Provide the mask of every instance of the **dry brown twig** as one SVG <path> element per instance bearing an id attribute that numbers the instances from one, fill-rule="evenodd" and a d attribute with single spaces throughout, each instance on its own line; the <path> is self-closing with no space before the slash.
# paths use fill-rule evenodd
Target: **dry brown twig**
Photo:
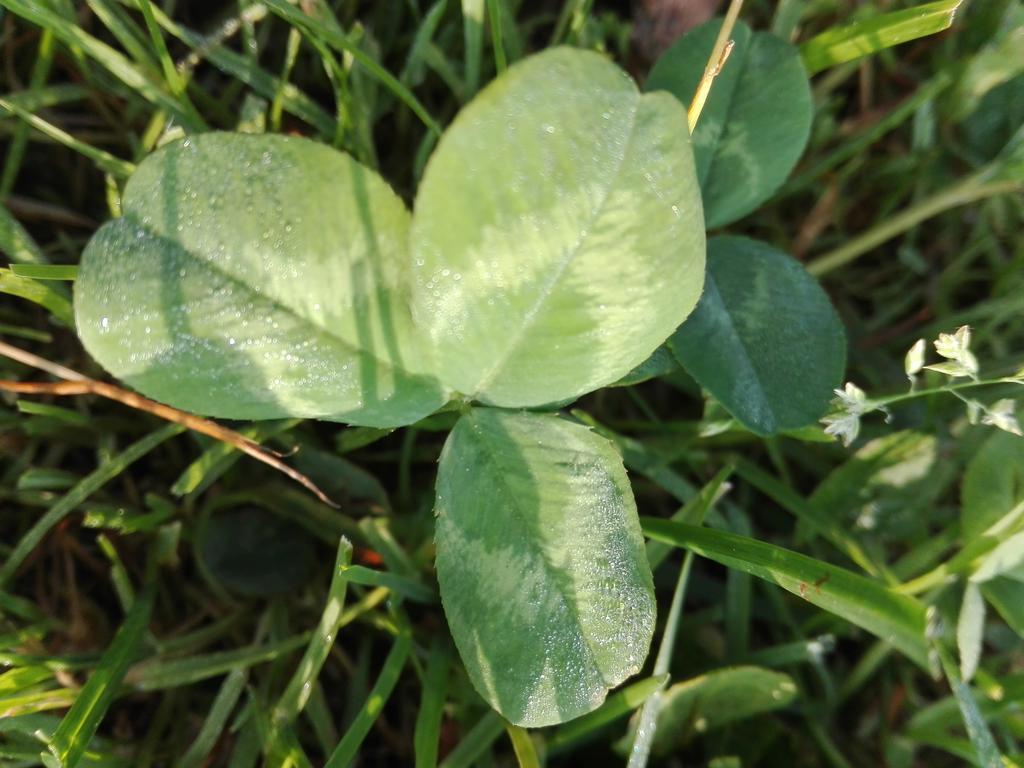
<path id="1" fill-rule="evenodd" d="M 282 461 L 285 455 L 267 448 L 237 432 L 211 421 L 149 399 L 109 383 L 89 378 L 75 371 L 19 348 L 0 341 L 0 354 L 23 364 L 46 372 L 62 380 L 57 382 L 25 382 L 0 380 L 0 390 L 23 394 L 54 395 L 61 396 L 91 394 L 113 400 L 134 409 L 140 410 L 226 443 L 249 456 L 279 471 L 308 489 L 323 502 L 334 508 L 340 506 L 333 501 L 306 476 Z"/>

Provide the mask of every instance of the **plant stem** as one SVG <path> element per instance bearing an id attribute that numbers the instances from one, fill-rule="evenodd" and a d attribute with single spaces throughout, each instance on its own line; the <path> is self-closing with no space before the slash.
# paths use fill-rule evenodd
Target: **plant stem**
<path id="1" fill-rule="evenodd" d="M 694 97 L 688 110 L 688 124 L 690 133 L 692 134 L 710 91 L 711 86 L 715 78 L 721 70 L 732 49 L 731 32 L 734 27 L 744 0 L 730 0 L 730 4 Z"/>
<path id="2" fill-rule="evenodd" d="M 654 677 L 668 673 L 673 653 L 687 587 L 694 556 L 692 551 L 687 551 L 680 572 L 656 659 L 653 673 Z M 644 704 L 641 710 L 633 744 L 628 762 L 628 768 L 646 768 L 654 737 L 663 694 L 660 690 L 653 693 Z"/>
<path id="3" fill-rule="evenodd" d="M 944 386 L 912 391 L 896 395 L 870 400 L 870 404 L 876 408 L 883 407 L 920 397 L 930 396 L 935 394 L 950 393 L 956 394 L 957 391 L 979 387 L 1011 383 L 1024 384 L 1024 382 L 1014 378 L 1001 378 L 988 380 L 969 381 L 956 384 L 949 384 Z"/>
<path id="4" fill-rule="evenodd" d="M 810 262 L 807 266 L 808 273 L 820 277 L 855 260 L 879 245 L 904 233 L 923 221 L 947 210 L 995 195 L 1017 191 L 1022 187 L 1021 181 L 1011 180 L 986 181 L 987 173 L 978 173 L 967 177 L 949 188 L 911 207 L 863 233 L 844 245 Z"/>

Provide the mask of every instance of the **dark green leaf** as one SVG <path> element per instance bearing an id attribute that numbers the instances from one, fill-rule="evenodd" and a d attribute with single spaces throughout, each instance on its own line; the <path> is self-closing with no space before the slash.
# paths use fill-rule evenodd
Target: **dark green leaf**
<path id="1" fill-rule="evenodd" d="M 229 589 L 243 595 L 266 596 L 285 593 L 295 589 L 307 581 L 311 575 L 315 561 L 314 539 L 305 530 L 259 507 L 242 507 L 214 513 L 202 530 L 199 546 L 204 565 L 215 579 Z"/>
<path id="2" fill-rule="evenodd" d="M 663 753 L 686 742 L 693 736 L 745 718 L 768 712 L 786 706 L 796 695 L 797 687 L 788 675 L 754 666 L 721 668 L 695 678 L 670 686 L 663 694 L 654 745 L 654 753 Z"/>
<path id="3" fill-rule="evenodd" d="M 983 533 L 1024 499 L 1024 440 L 1007 432 L 994 431 L 970 461 L 963 478 L 961 500 L 962 504 L 961 523 L 964 539 L 970 541 Z"/>
<path id="4" fill-rule="evenodd" d="M 778 189 L 798 160 L 808 140 L 812 118 L 811 92 L 797 48 L 767 32 L 753 32 L 740 21 L 731 34 L 735 47 L 716 78 L 693 134 L 694 154 L 704 202 L 705 219 L 709 228 L 723 226 L 754 210 Z M 645 86 L 646 91 L 669 90 L 685 105 L 689 105 L 697 89 L 722 22 L 714 19 L 681 37 L 656 63 Z"/>
<path id="5" fill-rule="evenodd" d="M 826 412 L 834 388 L 840 384 L 845 367 L 846 345 L 844 330 L 825 292 L 797 261 L 764 243 L 740 237 L 724 236 L 710 239 L 705 290 L 696 310 L 670 339 L 669 345 L 689 373 L 739 421 L 757 434 L 767 435 L 811 424 Z"/>

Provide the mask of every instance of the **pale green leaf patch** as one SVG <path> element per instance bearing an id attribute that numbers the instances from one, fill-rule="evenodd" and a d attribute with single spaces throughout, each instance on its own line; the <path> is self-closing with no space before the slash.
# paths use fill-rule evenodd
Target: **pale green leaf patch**
<path id="1" fill-rule="evenodd" d="M 623 71 L 597 53 L 557 47 L 519 62 L 487 87 L 455 118 L 428 164 L 416 202 L 411 238 L 415 274 L 414 313 L 437 353 L 437 368 L 450 388 L 482 403 L 507 407 L 533 407 L 566 400 L 617 381 L 647 359 L 695 307 L 703 282 L 705 242 L 701 204 L 683 106 L 666 94 L 641 94 Z"/>
<path id="2" fill-rule="evenodd" d="M 604 701 L 608 690 L 639 671 L 648 651 L 656 616 L 653 587 L 632 493 L 621 459 L 612 444 L 585 427 L 554 416 L 477 408 L 464 415 L 450 435 L 440 459 L 436 504 L 437 573 L 449 626 L 472 682 L 483 697 L 511 722 L 529 728 L 566 721 L 594 710 Z"/>
<path id="3" fill-rule="evenodd" d="M 102 227 L 84 252 L 75 289 L 77 329 L 87 349 L 109 371 L 148 396 L 197 413 L 237 419 L 263 419 L 287 416 L 315 417 L 380 427 L 410 423 L 436 410 L 445 400 L 441 387 L 428 375 L 408 308 L 407 234 L 410 217 L 403 203 L 376 174 L 335 150 L 297 137 L 214 134 L 195 136 L 149 155 L 129 181 L 122 202 L 124 216 Z"/>

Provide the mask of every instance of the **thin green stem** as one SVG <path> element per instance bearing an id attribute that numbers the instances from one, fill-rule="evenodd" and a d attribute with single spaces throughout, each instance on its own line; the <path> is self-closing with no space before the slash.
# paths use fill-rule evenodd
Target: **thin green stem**
<path id="1" fill-rule="evenodd" d="M 687 551 L 680 571 L 660 645 L 653 672 L 654 677 L 668 673 L 672 658 L 694 555 L 692 551 Z M 646 701 L 641 709 L 635 737 L 628 761 L 628 768 L 646 768 L 656 731 L 658 714 L 660 710 L 663 694 L 660 690 L 653 693 Z"/>
<path id="2" fill-rule="evenodd" d="M 20 168 L 25 149 L 27 144 L 29 127 L 27 123 L 22 122 L 18 127 L 8 150 L 2 176 L 0 180 L 0 200 L 6 199 L 11 193 Z M 35 92 L 42 88 L 49 74 L 54 52 L 54 37 L 52 31 L 45 29 L 41 36 L 36 59 L 30 77 L 29 92 Z"/>
<path id="3" fill-rule="evenodd" d="M 808 272 L 817 277 L 825 275 L 855 260 L 880 245 L 906 232 L 927 219 L 953 208 L 993 196 L 1021 190 L 1024 185 L 1018 180 L 986 181 L 987 173 L 978 173 L 967 177 L 949 188 L 924 200 L 861 234 L 840 247 L 810 262 L 807 266 Z"/>
<path id="4" fill-rule="evenodd" d="M 1000 378 L 987 380 L 968 381 L 957 384 L 949 384 L 939 387 L 911 391 L 904 393 L 881 398 L 870 399 L 869 403 L 874 408 L 880 408 L 921 397 L 925 397 L 937 394 L 950 393 L 955 393 L 962 390 L 1008 383 L 1024 385 L 1021 380 L 1013 378 Z"/>
<path id="5" fill-rule="evenodd" d="M 501 19 L 501 13 L 500 0 L 487 0 L 487 5 L 496 70 L 499 75 L 504 72 L 507 67 L 507 59 L 504 47 Z"/>
<path id="6" fill-rule="evenodd" d="M 85 156 L 91 160 L 102 170 L 120 178 L 127 178 L 134 170 L 134 165 L 77 139 L 58 127 L 23 109 L 11 101 L 4 99 L 0 99 L 0 108 L 5 109 L 16 115 L 30 126 L 54 141 Z"/>

